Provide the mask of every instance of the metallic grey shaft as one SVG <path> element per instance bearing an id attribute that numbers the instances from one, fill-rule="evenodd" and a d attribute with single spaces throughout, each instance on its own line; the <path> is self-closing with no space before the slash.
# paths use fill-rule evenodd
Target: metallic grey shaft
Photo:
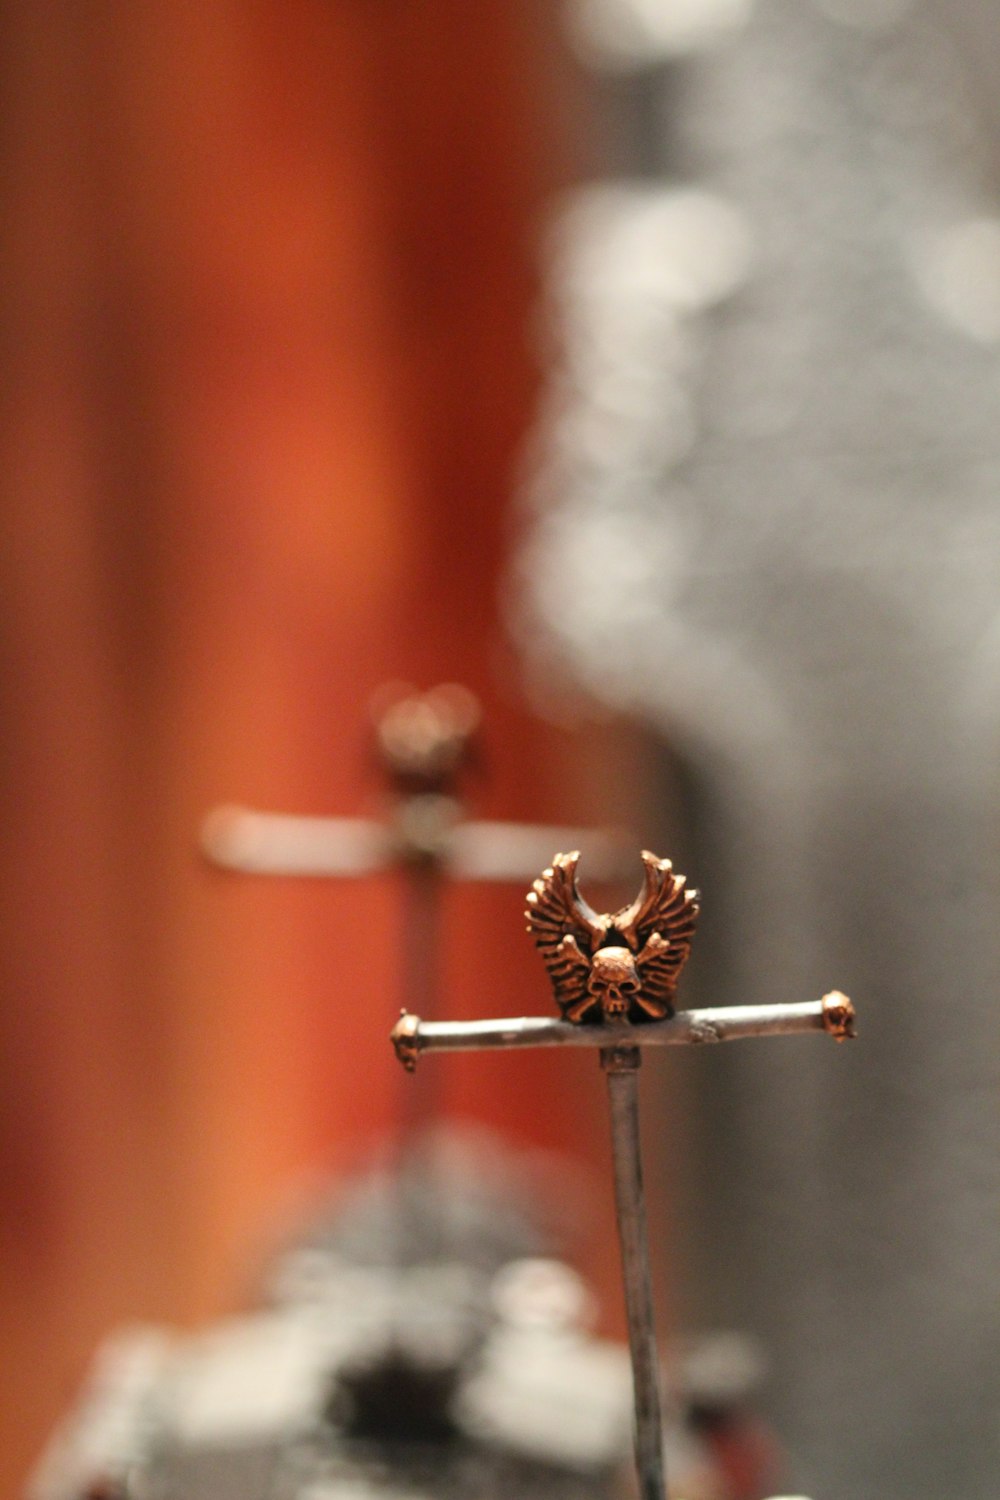
<path id="1" fill-rule="evenodd" d="M 748 1037 L 820 1031 L 842 1040 L 854 1036 L 854 1011 L 847 997 L 835 991 L 814 1002 L 727 1007 L 679 1012 L 669 1019 L 635 1026 L 629 1035 L 636 1046 L 656 1045 L 705 1044 Z M 429 1050 L 465 1051 L 498 1048 L 552 1046 L 608 1046 L 609 1031 L 604 1025 L 580 1025 L 540 1016 L 465 1022 L 428 1022 L 415 1015 L 404 1013 L 391 1034 L 400 1061 L 411 1071 L 420 1053 Z"/>
<path id="2" fill-rule="evenodd" d="M 438 861 L 426 860 L 405 865 L 401 872 L 403 890 L 401 959 L 404 999 L 433 1014 L 440 987 L 441 959 L 441 922 L 444 892 L 444 874 Z M 402 1162 L 414 1148 L 419 1151 L 437 1112 L 438 1092 L 435 1079 L 423 1077 L 419 1088 L 404 1087 L 399 1107 L 397 1144 Z"/>
<path id="3" fill-rule="evenodd" d="M 638 1100 L 638 1068 L 642 1057 L 638 1046 L 604 1047 L 600 1060 L 606 1073 L 609 1093 L 615 1193 L 634 1390 L 635 1448 L 640 1500 L 665 1500 L 666 1488 L 659 1381 L 659 1357 L 656 1343 L 647 1229 L 640 1154 Z"/>

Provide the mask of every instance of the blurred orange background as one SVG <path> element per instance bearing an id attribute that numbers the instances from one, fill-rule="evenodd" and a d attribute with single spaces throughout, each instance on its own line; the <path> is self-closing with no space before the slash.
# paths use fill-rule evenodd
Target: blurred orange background
<path id="1" fill-rule="evenodd" d="M 160 5 L 24 0 L 4 8 L 0 46 L 6 114 L 3 242 L 5 542 L 0 558 L 3 734 L 2 1030 L 0 1491 L 14 1493 L 105 1330 L 131 1317 L 188 1322 L 215 1314 L 235 1295 L 238 1263 L 291 1176 L 318 1163 L 340 1168 L 393 1119 L 400 1087 L 385 1038 L 397 996 L 396 895 L 391 880 L 348 886 L 241 880 L 210 873 L 194 852 L 202 814 L 220 800 L 291 811 L 355 813 L 375 804 L 379 785 L 367 759 L 365 701 L 384 679 L 461 680 L 482 696 L 491 751 L 477 806 L 490 816 L 588 819 L 608 748 L 537 723 L 525 706 L 496 605 L 514 530 L 506 509 L 512 466 L 531 413 L 538 374 L 529 341 L 539 209 L 585 154 L 579 93 L 548 0 L 172 0 Z M 590 1070 L 525 1061 L 448 1068 L 445 1103 L 542 1143 L 589 1152 Z M 447 1006 L 468 1014 L 508 1010 L 520 990 L 544 1003 L 516 892 L 459 895 L 448 910 Z"/>

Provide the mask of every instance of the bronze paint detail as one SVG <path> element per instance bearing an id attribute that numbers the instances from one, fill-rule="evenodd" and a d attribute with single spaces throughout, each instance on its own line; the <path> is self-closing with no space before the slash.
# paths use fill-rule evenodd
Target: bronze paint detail
<path id="1" fill-rule="evenodd" d="M 831 991 L 822 998 L 824 1028 L 839 1042 L 856 1038 L 857 1034 L 855 1009 L 850 999 L 840 991 Z"/>
<path id="2" fill-rule="evenodd" d="M 557 855 L 527 895 L 527 928 L 542 953 L 563 1018 L 573 1023 L 605 1022 L 613 1024 L 664 1019 L 674 1014 L 674 996 L 679 975 L 687 960 L 699 910 L 698 892 L 688 889 L 683 875 L 674 873 L 670 861 L 643 850 L 644 885 L 635 901 L 613 914 L 599 914 L 581 897 L 575 881 L 579 852 Z"/>
<path id="3" fill-rule="evenodd" d="M 411 1073 L 415 1071 L 420 1049 L 419 1033 L 421 1024 L 420 1017 L 408 1012 L 404 1009 L 391 1033 L 391 1039 L 398 1058 L 405 1070 Z"/>

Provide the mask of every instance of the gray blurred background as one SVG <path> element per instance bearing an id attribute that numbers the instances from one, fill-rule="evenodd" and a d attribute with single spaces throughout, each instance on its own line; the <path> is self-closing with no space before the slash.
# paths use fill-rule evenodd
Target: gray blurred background
<path id="1" fill-rule="evenodd" d="M 549 240 L 551 374 L 523 484 L 531 528 L 513 614 L 543 702 L 566 701 L 568 681 L 645 724 L 650 740 L 651 827 L 706 893 L 700 947 L 690 966 L 686 1002 L 793 1000 L 840 986 L 857 1002 L 862 1039 L 854 1049 L 778 1045 L 675 1060 L 658 1088 L 687 1093 L 687 1137 L 650 1138 L 660 1172 L 682 1177 L 688 1226 L 679 1252 L 686 1322 L 754 1330 L 770 1350 L 772 1409 L 793 1451 L 796 1483 L 831 1500 L 992 1498 L 998 1470 L 1000 1083 L 996 949 L 1000 767 L 1000 11 L 985 3 L 890 0 L 576 0 L 569 18 L 598 103 L 606 170 L 563 202 Z"/>

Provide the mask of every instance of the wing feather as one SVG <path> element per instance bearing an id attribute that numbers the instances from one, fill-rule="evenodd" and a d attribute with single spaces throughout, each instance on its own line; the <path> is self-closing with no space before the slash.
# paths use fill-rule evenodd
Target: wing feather
<path id="1" fill-rule="evenodd" d="M 679 976 L 688 958 L 699 912 L 698 892 L 688 888 L 684 875 L 674 872 L 670 859 L 659 859 L 647 849 L 642 854 L 645 884 L 636 901 L 613 916 L 613 925 L 636 954 L 644 995 L 673 1011 L 673 1000 Z"/>
<path id="2" fill-rule="evenodd" d="M 526 898 L 527 929 L 540 951 L 554 989 L 556 1000 L 563 1012 L 582 1003 L 586 997 L 591 953 L 606 929 L 607 919 L 598 915 L 580 896 L 576 884 L 576 869 L 580 852 L 556 855 L 552 864 L 534 883 Z"/>

